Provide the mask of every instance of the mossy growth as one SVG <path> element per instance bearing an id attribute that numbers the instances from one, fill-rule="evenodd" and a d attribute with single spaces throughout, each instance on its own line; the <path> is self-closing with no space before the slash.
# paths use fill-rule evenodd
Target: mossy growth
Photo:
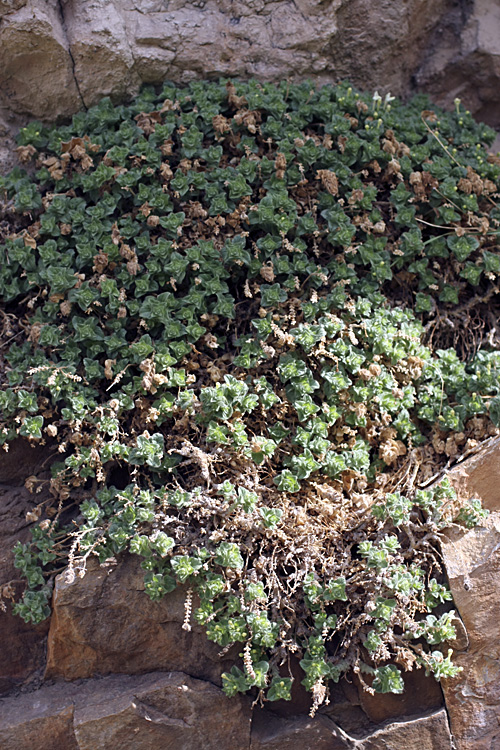
<path id="1" fill-rule="evenodd" d="M 51 500 L 34 504 L 32 542 L 16 546 L 16 564 L 28 583 L 14 610 L 29 622 L 48 617 L 53 574 L 66 559 L 68 580 L 83 574 L 90 555 L 102 561 L 127 552 L 140 556 L 148 595 L 158 600 L 182 583 L 187 588 L 185 629 L 193 618 L 224 651 L 239 642 L 242 660 L 222 678 L 228 695 L 251 690 L 270 700 L 291 697 L 290 654 L 298 656 L 314 712 L 328 696 L 328 684 L 353 669 L 369 691 L 402 692 L 404 670 L 420 667 L 440 678 L 457 674 L 445 644 L 456 633 L 438 547 L 442 528 L 452 523 L 476 524 L 485 514 L 476 500 L 461 508 L 448 481 L 425 488 L 432 475 L 498 429 L 500 358 L 491 321 L 500 277 L 498 184 L 500 163 L 483 148 L 494 136 L 457 103 L 454 113 L 442 113 L 421 96 L 406 106 L 391 98 L 360 94 L 347 84 L 317 89 L 310 83 L 276 85 L 222 81 L 147 89 L 129 105 L 115 106 L 107 99 L 62 127 L 46 128 L 36 122 L 21 130 L 18 154 L 30 167 L 0 178 L 0 289 L 3 325 L 0 442 L 6 448 L 19 435 L 36 444 L 57 440 L 60 458 L 52 467 Z M 114 487 L 118 466 L 124 482 Z"/>

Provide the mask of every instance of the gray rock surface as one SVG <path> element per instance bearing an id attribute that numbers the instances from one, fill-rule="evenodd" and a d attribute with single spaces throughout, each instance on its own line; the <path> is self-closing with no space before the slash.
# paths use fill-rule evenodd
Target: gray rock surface
<path id="1" fill-rule="evenodd" d="M 433 53 L 425 57 L 416 75 L 416 85 L 445 106 L 451 108 L 455 97 L 461 98 L 463 102 L 479 120 L 484 120 L 498 129 L 500 125 L 500 100 L 498 94 L 500 79 L 500 5 L 497 0 L 473 0 L 473 2 L 456 3 L 454 8 L 443 19 L 436 31 L 432 46 Z"/>

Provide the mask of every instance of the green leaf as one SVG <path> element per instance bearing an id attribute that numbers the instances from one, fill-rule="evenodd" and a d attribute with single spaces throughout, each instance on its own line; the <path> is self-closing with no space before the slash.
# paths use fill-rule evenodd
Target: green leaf
<path id="1" fill-rule="evenodd" d="M 214 560 L 215 563 L 224 567 L 238 569 L 243 568 L 244 562 L 237 544 L 226 542 L 221 542 L 217 548 L 217 551 Z"/>
<path id="2" fill-rule="evenodd" d="M 261 306 L 264 308 L 273 308 L 286 301 L 288 297 L 288 293 L 277 283 L 272 285 L 264 284 L 260 285 L 261 297 Z"/>
<path id="3" fill-rule="evenodd" d="M 280 521 L 282 516 L 283 511 L 278 508 L 267 508 L 261 507 L 259 510 L 263 523 L 265 527 L 271 529 L 275 528 Z"/>
<path id="4" fill-rule="evenodd" d="M 496 396 L 490 401 L 489 406 L 489 415 L 491 420 L 496 427 L 500 427 L 500 396 Z"/>
<path id="5" fill-rule="evenodd" d="M 392 665 L 386 665 L 375 670 L 374 674 L 375 676 L 372 685 L 373 689 L 378 693 L 388 693 L 401 694 L 404 690 L 404 683 L 400 672 L 396 666 Z"/>
<path id="6" fill-rule="evenodd" d="M 176 578 L 180 583 L 184 583 L 191 577 L 197 575 L 203 563 L 198 559 L 192 556 L 184 555 L 179 556 L 173 556 L 170 562 Z"/>
<path id="7" fill-rule="evenodd" d="M 30 417 L 26 416 L 24 419 L 21 427 L 19 431 L 19 434 L 29 438 L 38 440 L 42 438 L 42 429 L 44 421 L 43 416 L 38 416 Z"/>
<path id="8" fill-rule="evenodd" d="M 141 465 L 145 464 L 153 468 L 160 468 L 164 454 L 164 436 L 160 433 L 154 433 L 152 436 L 146 433 L 137 437 L 136 447 L 131 449 L 129 456 L 129 460 L 131 464 Z"/>
<path id="9" fill-rule="evenodd" d="M 294 474 L 288 469 L 284 469 L 281 473 L 276 476 L 273 481 L 277 485 L 279 492 L 287 492 L 294 493 L 300 490 L 300 484 Z"/>
<path id="10" fill-rule="evenodd" d="M 462 262 L 473 252 L 479 247 L 479 242 L 475 237 L 468 235 L 456 236 L 458 235 L 452 235 L 447 238 L 448 247 L 451 249 L 458 261 Z"/>
<path id="11" fill-rule="evenodd" d="M 346 588 L 346 580 L 344 576 L 343 576 L 329 582 L 325 589 L 324 597 L 325 601 L 347 601 L 348 598 L 345 590 Z"/>
<path id="12" fill-rule="evenodd" d="M 283 700 L 288 701 L 292 700 L 291 691 L 293 680 L 292 678 L 285 678 L 277 676 L 272 679 L 266 694 L 266 698 L 270 701 Z"/>

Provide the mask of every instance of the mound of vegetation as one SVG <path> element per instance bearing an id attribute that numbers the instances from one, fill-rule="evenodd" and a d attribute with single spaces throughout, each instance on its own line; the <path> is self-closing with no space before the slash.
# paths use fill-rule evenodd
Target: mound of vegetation
<path id="1" fill-rule="evenodd" d="M 51 500 L 34 505 L 32 543 L 16 547 L 16 563 L 28 585 L 13 609 L 28 622 L 47 618 L 53 575 L 66 559 L 68 579 L 83 575 L 91 554 L 103 561 L 127 551 L 140 556 L 148 595 L 157 600 L 181 584 L 186 585 L 186 630 L 194 618 L 224 651 L 239 642 L 242 661 L 222 677 L 228 696 L 254 688 L 270 700 L 291 697 L 290 654 L 298 656 L 314 712 L 328 696 L 328 682 L 353 669 L 371 692 L 402 692 L 402 671 L 420 667 L 440 678 L 457 674 L 444 643 L 456 634 L 439 554 L 440 531 L 452 522 L 473 525 L 485 515 L 476 499 L 461 508 L 447 480 L 429 489 L 432 476 L 498 429 L 500 360 L 495 329 L 500 260 L 499 160 L 484 151 L 495 135 L 456 104 L 456 112 L 444 114 L 419 97 L 406 107 L 392 98 L 359 94 L 346 84 L 316 90 L 310 83 L 279 85 L 224 81 L 144 90 L 130 106 L 115 106 L 108 100 L 74 117 L 71 125 L 48 129 L 35 122 L 21 131 L 18 155 L 30 166 L 0 179 L 0 294 L 4 304 L 1 357 L 0 442 L 5 448 L 20 435 L 37 444 L 57 440 L 61 460 L 52 466 Z"/>

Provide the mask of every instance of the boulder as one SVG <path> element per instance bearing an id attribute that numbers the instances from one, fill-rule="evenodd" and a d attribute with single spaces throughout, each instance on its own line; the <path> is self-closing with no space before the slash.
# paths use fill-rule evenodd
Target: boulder
<path id="1" fill-rule="evenodd" d="M 249 747 L 251 708 L 249 699 L 228 700 L 219 688 L 206 681 L 195 680 L 182 673 L 147 675 L 142 681 L 129 678 L 112 678 L 95 687 L 87 702 L 79 701 L 76 707 L 74 719 L 74 728 L 79 750 L 116 750 L 149 750 L 154 747 L 166 750 L 189 750 L 202 747 L 206 750 L 223 750 L 238 747 Z"/>
<path id="2" fill-rule="evenodd" d="M 138 93 L 141 81 L 134 67 L 134 60 L 123 14 L 119 12 L 120 5 L 108 0 L 96 0 L 91 3 L 83 3 L 73 0 L 62 0 L 61 7 L 68 45 L 73 63 L 73 71 L 83 103 L 87 106 L 97 103 L 103 96 L 111 95 L 116 99 L 123 99 Z"/>

